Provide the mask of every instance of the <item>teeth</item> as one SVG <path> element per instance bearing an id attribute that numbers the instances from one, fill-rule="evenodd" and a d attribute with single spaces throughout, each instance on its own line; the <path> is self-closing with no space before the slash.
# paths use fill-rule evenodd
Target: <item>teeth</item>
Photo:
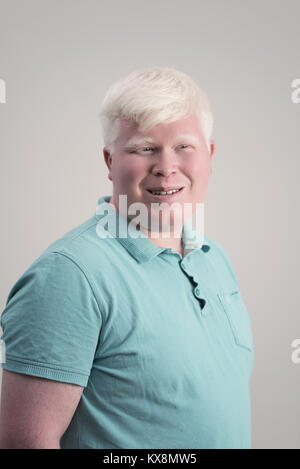
<path id="1" fill-rule="evenodd" d="M 181 189 L 174 189 L 176 190 L 171 190 L 166 192 L 162 191 L 150 191 L 154 194 L 163 195 L 175 193 L 179 191 Z"/>

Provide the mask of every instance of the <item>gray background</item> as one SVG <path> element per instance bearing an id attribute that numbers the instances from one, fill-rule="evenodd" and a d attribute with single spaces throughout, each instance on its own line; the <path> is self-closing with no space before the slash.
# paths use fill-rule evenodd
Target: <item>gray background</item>
<path id="1" fill-rule="evenodd" d="M 190 74 L 209 95 L 215 119 L 213 172 L 205 202 L 205 233 L 224 246 L 232 260 L 253 325 L 255 352 L 254 370 L 251 382 L 252 408 L 252 448 L 300 448 L 300 366 L 291 362 L 291 341 L 300 336 L 298 270 L 299 260 L 299 225 L 297 208 L 299 171 L 299 139 L 300 105 L 291 102 L 291 82 L 300 76 L 299 51 L 299 1 L 254 0 L 165 1 L 49 0 L 1 0 L 0 5 L 0 77 L 7 82 L 7 103 L 0 106 L 1 271 L 1 312 L 4 307 L 9 290 L 18 278 L 49 244 L 69 230 L 93 215 L 99 195 L 110 195 L 112 189 L 102 154 L 102 140 L 98 115 L 100 104 L 109 85 L 136 68 L 157 65 L 171 66 Z"/>

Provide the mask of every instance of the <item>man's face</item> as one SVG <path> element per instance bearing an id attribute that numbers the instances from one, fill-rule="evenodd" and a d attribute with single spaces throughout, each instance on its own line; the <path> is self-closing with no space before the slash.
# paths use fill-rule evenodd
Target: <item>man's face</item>
<path id="1" fill-rule="evenodd" d="M 119 210 L 119 195 L 126 194 L 128 207 L 135 202 L 139 202 L 145 204 L 150 215 L 151 204 L 164 202 L 170 205 L 175 202 L 180 204 L 183 213 L 184 204 L 191 203 L 194 211 L 195 203 L 202 202 L 211 172 L 211 159 L 214 152 L 214 144 L 211 140 L 209 152 L 204 138 L 197 115 L 193 114 L 187 117 L 168 124 L 162 123 L 158 124 L 144 134 L 138 130 L 138 125 L 122 120 L 120 127 L 120 131 L 115 143 L 114 151 L 111 158 L 107 148 L 103 149 L 105 161 L 109 169 L 109 177 L 113 182 L 113 194 L 110 202 Z M 170 189 L 181 189 L 177 193 L 170 195 L 154 195 L 151 191 L 166 191 Z"/>

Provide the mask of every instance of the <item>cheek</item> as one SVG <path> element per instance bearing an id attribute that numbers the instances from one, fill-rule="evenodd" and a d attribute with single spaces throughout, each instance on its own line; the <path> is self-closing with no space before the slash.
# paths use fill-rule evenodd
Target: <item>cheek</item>
<path id="1" fill-rule="evenodd" d="M 192 187 L 192 192 L 193 196 L 198 202 L 203 201 L 207 188 L 211 172 L 211 166 L 209 157 L 205 158 L 198 158 L 193 159 L 191 163 L 189 171 L 189 176 L 191 181 Z"/>
<path id="2" fill-rule="evenodd" d="M 125 185 L 132 184 L 139 181 L 144 177 L 146 169 L 145 170 L 145 165 L 140 163 L 134 158 L 125 158 L 120 161 L 116 162 L 116 166 L 113 168 L 112 175 L 115 182 L 121 185 Z"/>
<path id="3" fill-rule="evenodd" d="M 211 167 L 210 162 L 210 158 L 208 157 L 202 157 L 197 156 L 197 157 L 191 159 L 189 163 L 189 173 L 193 182 L 193 180 L 200 182 L 199 181 L 205 182 L 208 181 L 210 175 Z"/>

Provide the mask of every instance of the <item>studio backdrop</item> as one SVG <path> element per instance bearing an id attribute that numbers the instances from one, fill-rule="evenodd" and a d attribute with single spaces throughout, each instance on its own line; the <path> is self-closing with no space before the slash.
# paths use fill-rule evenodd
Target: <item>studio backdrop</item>
<path id="1" fill-rule="evenodd" d="M 103 143 L 98 115 L 103 97 L 111 84 L 135 69 L 156 65 L 173 67 L 190 75 L 208 95 L 213 110 L 215 153 L 212 161 L 213 171 L 205 201 L 205 233 L 223 246 L 231 258 L 252 321 L 254 340 L 254 366 L 251 381 L 252 448 L 300 448 L 300 349 L 299 284 L 299 222 L 298 211 L 300 162 L 300 125 L 299 0 L 264 0 L 154 1 L 63 0 L 0 0 L 0 114 L 1 268 L 0 287 L 2 312 L 11 287 L 32 262 L 56 239 L 94 214 L 99 196 L 113 194 L 102 152 Z"/>

